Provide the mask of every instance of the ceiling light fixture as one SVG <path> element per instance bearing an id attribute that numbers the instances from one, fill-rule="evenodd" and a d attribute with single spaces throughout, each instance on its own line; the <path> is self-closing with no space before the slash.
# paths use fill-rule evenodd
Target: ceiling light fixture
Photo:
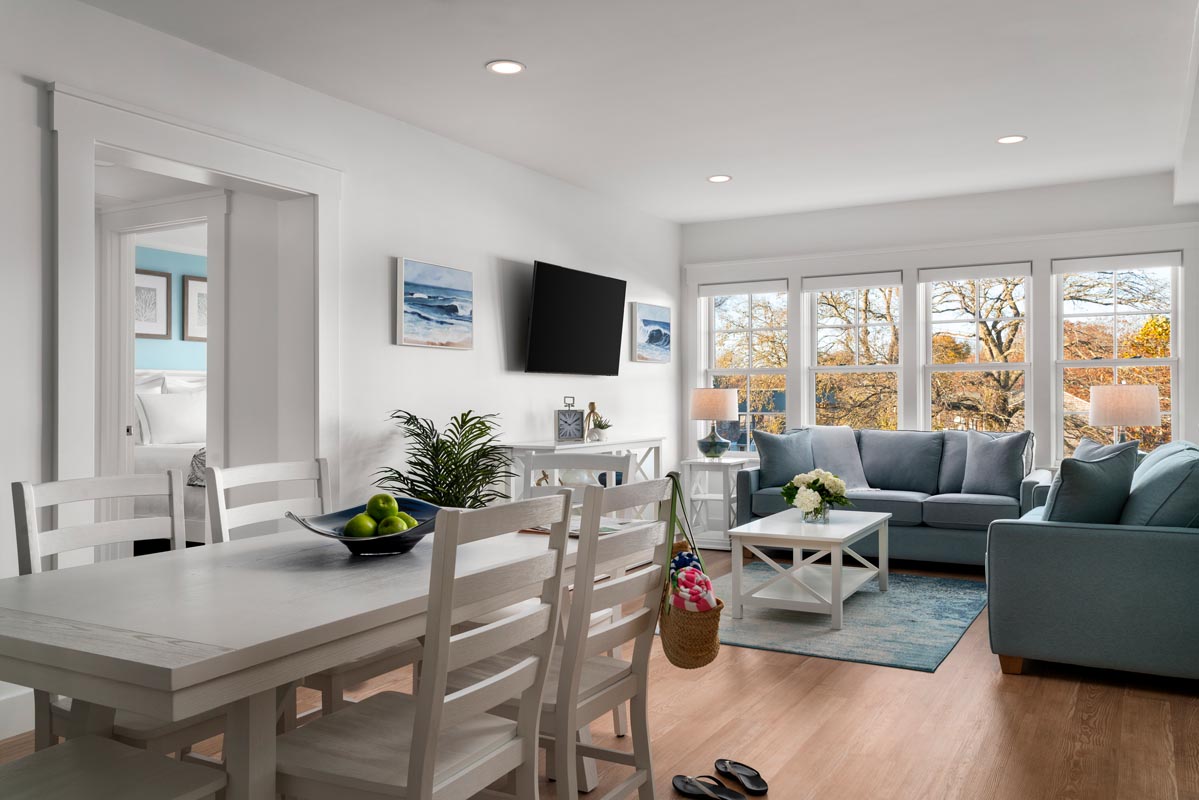
<path id="1" fill-rule="evenodd" d="M 512 75 L 517 74 L 525 70 L 525 65 L 517 61 L 506 59 L 501 59 L 488 62 L 485 66 L 487 70 L 500 75 Z"/>
<path id="2" fill-rule="evenodd" d="M 708 182 L 715 183 L 726 183 L 732 180 L 732 177 L 728 175 L 719 174 L 707 177 Z"/>
<path id="3" fill-rule="evenodd" d="M 1028 137 L 1024 135 L 1012 134 L 1014 135 L 1008 135 L 1002 136 L 997 139 L 997 143 L 1002 144 L 1014 144 L 1024 142 Z"/>

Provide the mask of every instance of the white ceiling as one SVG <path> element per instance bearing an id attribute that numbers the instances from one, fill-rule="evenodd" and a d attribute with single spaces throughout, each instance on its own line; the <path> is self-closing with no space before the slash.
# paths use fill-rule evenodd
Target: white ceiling
<path id="1" fill-rule="evenodd" d="M 199 223 L 171 228 L 148 231 L 136 234 L 135 241 L 136 245 L 170 251 L 198 255 L 207 255 L 207 224 Z"/>
<path id="2" fill-rule="evenodd" d="M 212 187 L 160 174 L 144 171 L 98 160 L 95 175 L 96 207 L 103 212 L 136 203 L 164 200 L 212 190 Z"/>
<path id="3" fill-rule="evenodd" d="M 587 3 L 558 0 L 219 0 L 87 0 L 92 4 L 301 83 L 678 221 L 761 215 L 1170 170 L 1180 146 L 1185 88 L 1197 0 L 609 0 Z M 527 73 L 505 79 L 482 70 L 485 61 L 508 57 L 528 64 Z M 999 146 L 994 138 L 1013 132 L 1030 136 L 1023 145 Z M 706 183 L 713 172 L 734 175 L 728 185 Z"/>

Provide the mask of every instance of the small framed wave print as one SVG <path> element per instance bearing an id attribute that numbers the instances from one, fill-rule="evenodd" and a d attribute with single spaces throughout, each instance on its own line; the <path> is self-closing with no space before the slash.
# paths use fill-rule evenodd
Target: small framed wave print
<path id="1" fill-rule="evenodd" d="M 397 333 L 397 342 L 403 345 L 457 349 L 473 349 L 473 274 L 467 271 L 405 258 L 400 263 Z"/>
<path id="2" fill-rule="evenodd" d="M 637 302 L 633 302 L 633 360 L 637 362 L 650 363 L 669 363 L 671 359 L 671 311 L 669 307 Z"/>

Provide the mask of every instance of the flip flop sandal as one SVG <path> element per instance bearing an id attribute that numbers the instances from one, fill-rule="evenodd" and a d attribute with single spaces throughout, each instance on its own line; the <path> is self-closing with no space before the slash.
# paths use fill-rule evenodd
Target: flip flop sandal
<path id="1" fill-rule="evenodd" d="M 672 785 L 676 792 L 686 797 L 720 800 L 746 800 L 744 795 L 723 785 L 714 776 L 706 775 L 695 777 L 677 775 L 672 778 Z"/>
<path id="2" fill-rule="evenodd" d="M 737 782 L 744 789 L 747 794 L 756 796 L 766 794 L 768 790 L 768 785 L 757 770 L 739 762 L 725 759 L 715 761 L 715 768 L 718 774 L 727 780 Z"/>

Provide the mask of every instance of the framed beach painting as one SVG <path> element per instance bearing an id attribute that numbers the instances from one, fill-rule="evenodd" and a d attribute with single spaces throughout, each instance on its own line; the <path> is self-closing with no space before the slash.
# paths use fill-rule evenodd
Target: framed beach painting
<path id="1" fill-rule="evenodd" d="M 473 348 L 473 276 L 471 272 L 404 258 L 400 265 L 397 334 L 397 341 L 404 345 L 466 349 Z"/>
<path id="2" fill-rule="evenodd" d="M 208 314 L 208 296 L 207 279 L 203 277 L 184 275 L 183 280 L 183 337 L 184 341 L 207 342 Z"/>
<path id="3" fill-rule="evenodd" d="M 171 274 L 164 272 L 139 269 L 135 271 L 134 292 L 134 328 L 136 338 L 155 339 L 172 339 L 171 318 Z"/>
<path id="4" fill-rule="evenodd" d="M 633 302 L 633 322 L 634 328 L 633 345 L 634 349 L 633 360 L 637 362 L 652 363 L 669 363 L 671 359 L 671 312 L 669 307 Z"/>

